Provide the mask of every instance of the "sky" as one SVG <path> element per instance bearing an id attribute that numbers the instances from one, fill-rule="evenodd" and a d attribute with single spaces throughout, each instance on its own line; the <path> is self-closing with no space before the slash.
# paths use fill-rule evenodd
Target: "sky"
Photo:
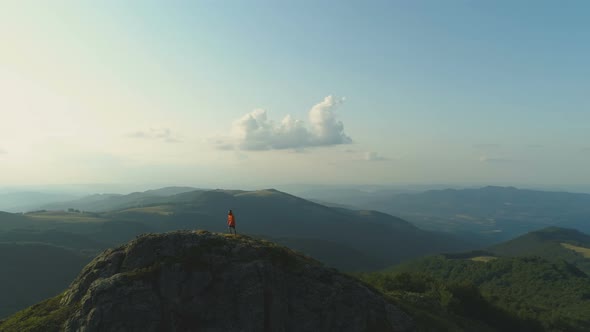
<path id="1" fill-rule="evenodd" d="M 436 183 L 514 185 L 590 185 L 590 65 L 590 3 L 583 1 L 295 1 L 0 1 L 0 186 L 96 183 L 185 185 L 233 188 L 295 183 L 326 184 L 371 184 Z"/>

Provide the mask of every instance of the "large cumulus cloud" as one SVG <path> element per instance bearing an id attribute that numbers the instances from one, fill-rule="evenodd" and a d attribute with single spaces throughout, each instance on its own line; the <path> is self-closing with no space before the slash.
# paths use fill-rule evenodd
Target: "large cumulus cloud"
<path id="1" fill-rule="evenodd" d="M 308 117 L 309 125 L 288 115 L 281 121 L 277 123 L 269 120 L 266 110 L 258 109 L 253 111 L 234 121 L 233 126 L 231 144 L 225 141 L 217 147 L 224 149 L 231 145 L 237 149 L 246 150 L 301 149 L 309 147 L 326 146 L 351 143 L 352 139 L 344 133 L 344 124 L 335 117 L 334 109 L 345 100 L 327 96 L 324 100 L 314 106 L 309 110 Z"/>

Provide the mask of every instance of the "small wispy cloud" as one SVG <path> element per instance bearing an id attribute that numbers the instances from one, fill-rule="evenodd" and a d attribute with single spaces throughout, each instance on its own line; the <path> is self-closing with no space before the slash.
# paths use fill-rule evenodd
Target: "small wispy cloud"
<path id="1" fill-rule="evenodd" d="M 248 160 L 249 158 L 247 154 L 242 153 L 238 151 L 236 151 L 235 156 L 236 159 L 240 161 Z"/>
<path id="2" fill-rule="evenodd" d="M 5 154 L 7 154 L 7 151 L 2 148 L 0 148 L 0 155 Z"/>
<path id="3" fill-rule="evenodd" d="M 583 152 L 590 152 L 590 147 L 585 147 L 580 150 Z"/>
<path id="4" fill-rule="evenodd" d="M 168 143 L 178 143 L 182 141 L 168 128 L 151 128 L 147 130 L 142 130 L 131 133 L 126 136 L 132 138 L 140 139 L 157 140 L 162 141 Z"/>
<path id="5" fill-rule="evenodd" d="M 501 144 L 491 143 L 484 143 L 480 144 L 475 144 L 474 143 L 473 148 L 480 149 L 497 149 L 501 147 L 502 146 Z"/>
<path id="6" fill-rule="evenodd" d="M 544 147 L 544 145 L 538 144 L 528 144 L 527 147 L 533 149 L 545 148 Z"/>
<path id="7" fill-rule="evenodd" d="M 505 163 L 514 162 L 515 160 L 507 158 L 497 157 L 481 156 L 479 159 L 480 162 L 487 163 Z"/>
<path id="8" fill-rule="evenodd" d="M 308 124 L 289 115 L 280 122 L 276 123 L 268 119 L 267 110 L 257 109 L 245 115 L 233 122 L 232 130 L 233 136 L 216 142 L 216 147 L 221 150 L 247 150 L 251 151 L 262 150 L 280 150 L 291 149 L 297 151 L 302 151 L 306 148 L 325 146 L 329 146 L 352 143 L 352 139 L 345 134 L 343 123 L 337 119 L 334 110 L 344 102 L 344 98 L 338 98 L 328 95 L 324 100 L 312 107 L 308 113 Z"/>
<path id="9" fill-rule="evenodd" d="M 365 153 L 364 160 L 369 161 L 374 161 L 372 162 L 379 161 L 386 161 L 390 160 L 390 159 L 380 155 L 379 153 L 372 151 Z"/>
<path id="10" fill-rule="evenodd" d="M 230 151 L 237 150 L 235 146 L 224 138 L 220 138 L 210 137 L 211 138 L 206 138 L 201 141 L 205 144 L 211 145 L 215 146 L 216 149 L 224 151 Z"/>

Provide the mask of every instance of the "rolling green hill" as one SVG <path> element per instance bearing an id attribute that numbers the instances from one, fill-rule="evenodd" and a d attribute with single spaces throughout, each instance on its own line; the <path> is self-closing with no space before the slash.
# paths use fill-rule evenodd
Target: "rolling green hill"
<path id="1" fill-rule="evenodd" d="M 16 214 L 0 211 L 0 231 L 30 226 L 33 222 L 29 219 L 20 214 Z"/>
<path id="2" fill-rule="evenodd" d="M 123 207 L 111 212 L 93 213 L 39 212 L 26 214 L 27 221 L 35 223 L 35 227 L 47 229 L 52 227 L 60 231 L 91 235 L 92 239 L 106 245 L 115 245 L 143 232 L 160 232 L 178 229 L 205 229 L 213 231 L 225 231 L 227 209 L 236 211 L 238 232 L 278 238 L 290 238 L 291 244 L 299 238 L 302 242 L 325 241 L 349 248 L 361 254 L 351 256 L 348 261 L 338 267 L 355 266 L 359 269 L 370 269 L 388 266 L 408 258 L 440 252 L 466 250 L 472 246 L 449 235 L 424 231 L 401 219 L 382 213 L 371 211 L 355 211 L 339 208 L 331 208 L 271 189 L 257 191 L 199 190 L 168 196 L 144 196 L 137 193 L 120 197 L 120 202 L 114 206 Z M 322 256 L 322 247 L 305 245 L 312 256 Z M 354 259 L 363 255 L 373 259 Z M 142 196 L 139 201 L 131 198 Z"/>
<path id="3" fill-rule="evenodd" d="M 447 312 L 456 313 L 438 322 L 442 329 L 455 329 L 459 326 L 467 324 L 463 319 L 482 321 L 487 325 L 504 330 L 590 331 L 590 322 L 587 318 L 590 311 L 590 257 L 590 236 L 576 230 L 553 227 L 548 227 L 519 237 L 484 250 L 440 255 L 412 260 L 396 266 L 384 272 L 364 274 L 360 277 L 405 303 L 410 303 L 409 309 L 423 314 L 426 321 L 436 319 L 423 312 Z M 471 294 L 467 301 L 478 300 L 468 305 L 478 307 L 480 312 L 468 312 L 464 305 L 466 291 Z M 463 292 L 456 293 L 458 286 Z"/>
<path id="4" fill-rule="evenodd" d="M 499 256 L 508 256 L 512 257 L 521 256 L 539 256 L 548 259 L 561 259 L 575 265 L 580 269 L 590 275 L 590 258 L 587 253 L 590 252 L 590 235 L 571 229 L 567 229 L 555 227 L 551 227 L 532 232 L 506 242 L 490 247 L 489 251 Z"/>
<path id="5" fill-rule="evenodd" d="M 471 246 L 447 235 L 421 230 L 404 220 L 386 214 L 370 211 L 355 211 L 338 208 L 331 208 L 274 190 L 264 190 L 251 192 L 216 190 L 212 191 L 195 191 L 167 197 L 154 204 L 173 206 L 173 214 L 169 216 L 151 213 L 152 220 L 167 218 L 174 223 L 190 220 L 199 220 L 198 227 L 218 231 L 225 230 L 225 216 L 229 208 L 236 211 L 238 230 L 249 234 L 258 234 L 276 238 L 280 237 L 314 239 L 341 243 L 372 257 L 383 266 L 389 261 L 398 262 L 406 258 L 448 250 L 455 251 Z M 120 219 L 122 214 L 129 216 L 129 211 L 121 211 L 116 214 Z"/>

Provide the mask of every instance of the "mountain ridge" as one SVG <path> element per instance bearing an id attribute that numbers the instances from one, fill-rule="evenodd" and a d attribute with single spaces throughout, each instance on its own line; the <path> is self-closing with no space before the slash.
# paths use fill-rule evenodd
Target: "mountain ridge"
<path id="1" fill-rule="evenodd" d="M 435 253 L 441 251 L 454 251 L 464 249 L 473 245 L 447 234 L 440 234 L 422 230 L 405 220 L 381 212 L 365 210 L 356 211 L 339 208 L 332 208 L 274 189 L 268 189 L 253 191 L 217 189 L 213 190 L 195 190 L 169 196 L 149 197 L 133 194 L 120 197 L 122 203 L 116 203 L 117 209 L 99 214 L 106 218 L 144 224 L 148 227 L 159 226 L 152 230 L 159 232 L 172 230 L 173 225 L 177 229 L 200 228 L 216 231 L 222 231 L 226 228 L 224 219 L 228 209 L 233 209 L 236 213 L 239 232 L 243 232 L 278 238 L 295 238 L 318 239 L 344 243 L 355 249 L 370 253 L 384 267 L 403 257 Z M 392 248 L 386 253 L 382 249 L 387 247 Z M 357 234 L 365 234 L 360 238 Z"/>

